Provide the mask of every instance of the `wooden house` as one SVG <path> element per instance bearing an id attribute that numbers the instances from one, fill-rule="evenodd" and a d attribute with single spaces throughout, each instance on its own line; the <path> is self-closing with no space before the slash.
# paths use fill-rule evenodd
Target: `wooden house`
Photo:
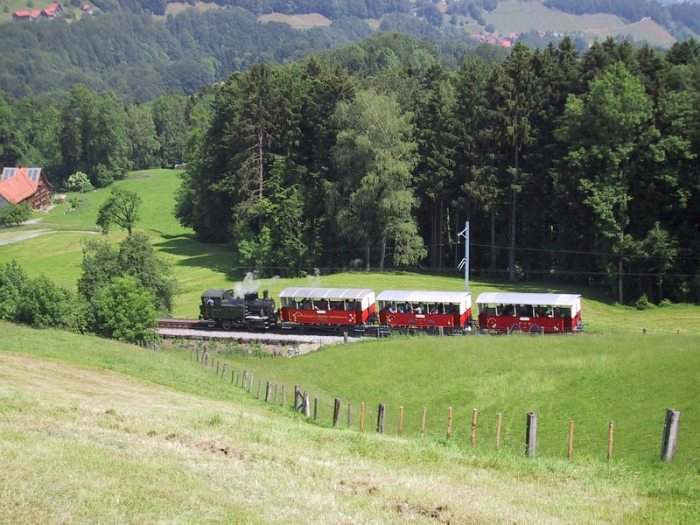
<path id="1" fill-rule="evenodd" d="M 44 175 L 41 168 L 5 167 L 2 171 L 0 178 L 0 207 L 7 203 L 14 204 L 18 204 L 26 201 L 35 209 L 46 208 L 51 202 L 51 186 Z"/>

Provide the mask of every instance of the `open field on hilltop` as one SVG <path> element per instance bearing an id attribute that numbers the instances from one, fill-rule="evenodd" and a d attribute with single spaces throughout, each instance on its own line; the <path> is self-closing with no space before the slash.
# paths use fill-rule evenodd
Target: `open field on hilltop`
<path id="1" fill-rule="evenodd" d="M 243 279 L 247 270 L 237 267 L 232 246 L 197 243 L 191 230 L 182 227 L 173 216 L 174 198 L 180 182 L 177 170 L 141 170 L 114 185 L 136 192 L 142 197 L 143 203 L 137 228 L 147 232 L 159 253 L 172 264 L 178 288 L 175 299 L 174 316 L 184 318 L 197 317 L 201 292 L 210 288 L 229 288 Z M 44 272 L 62 286 L 73 288 L 81 273 L 82 244 L 103 236 L 96 234 L 95 220 L 100 206 L 109 194 L 110 189 L 102 189 L 78 196 L 85 201 L 76 211 L 68 211 L 68 204 L 57 206 L 38 223 L 19 227 L 0 229 L 0 265 L 15 258 L 32 277 Z M 598 288 L 533 282 L 506 283 L 482 281 L 478 277 L 470 283 L 474 299 L 483 291 L 506 289 L 517 291 L 544 291 L 581 293 L 584 297 L 583 308 L 586 331 L 590 333 L 640 332 L 667 334 L 700 334 L 700 308 L 692 305 L 674 305 L 642 311 L 616 305 Z M 390 271 L 386 272 L 350 272 L 293 279 L 264 279 L 255 284 L 261 289 L 268 289 L 275 298 L 283 288 L 290 286 L 351 287 L 381 289 L 415 289 L 460 290 L 465 286 L 460 273 L 437 275 Z M 41 231 L 41 236 L 9 244 L 2 244 L 16 235 L 27 235 Z M 106 236 L 110 242 L 120 242 L 125 232 L 115 231 Z"/>
<path id="2" fill-rule="evenodd" d="M 646 40 L 653 45 L 670 46 L 677 40 L 664 28 L 652 20 L 645 20 L 640 22 L 628 23 L 616 15 L 608 14 L 591 14 L 575 15 L 548 8 L 540 1 L 529 1 L 507 0 L 499 3 L 497 8 L 492 12 L 484 14 L 485 19 L 495 27 L 495 32 L 505 34 L 512 32 L 527 32 L 531 29 L 561 33 L 571 33 L 580 32 L 589 37 L 601 39 L 611 36 L 632 34 L 636 40 Z"/>
<path id="3" fill-rule="evenodd" d="M 195 8 L 196 10 L 204 11 L 212 9 L 222 9 L 223 7 L 216 4 L 212 2 L 205 2 L 197 1 L 194 5 L 189 3 L 183 2 L 168 2 L 165 11 L 165 15 L 174 15 L 179 13 L 187 9 Z"/>
<path id="4" fill-rule="evenodd" d="M 320 26 L 330 26 L 331 20 L 324 16 L 318 13 L 314 13 L 293 15 L 289 15 L 278 13 L 270 13 L 258 17 L 259 20 L 263 22 L 275 22 L 284 23 L 296 29 L 307 29 Z"/>
<path id="5" fill-rule="evenodd" d="M 698 519 L 698 472 L 675 464 L 631 464 L 624 460 L 603 461 L 579 459 L 573 462 L 551 458 L 528 460 L 506 448 L 499 453 L 425 439 L 330 429 L 308 424 L 280 407 L 267 406 L 175 351 L 152 352 L 107 341 L 55 331 L 37 331 L 0 322 L 0 411 L 4 419 L 0 432 L 0 453 L 6 468 L 0 469 L 0 515 L 9 522 L 160 522 L 339 523 L 343 522 L 420 523 L 691 523 Z"/>

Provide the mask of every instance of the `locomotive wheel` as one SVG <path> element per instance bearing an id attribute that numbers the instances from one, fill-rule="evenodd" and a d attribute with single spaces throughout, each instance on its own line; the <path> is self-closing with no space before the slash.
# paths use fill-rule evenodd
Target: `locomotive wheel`
<path id="1" fill-rule="evenodd" d="M 232 322 L 229 320 L 224 320 L 223 319 L 222 324 L 223 329 L 228 330 L 230 330 L 232 327 Z"/>

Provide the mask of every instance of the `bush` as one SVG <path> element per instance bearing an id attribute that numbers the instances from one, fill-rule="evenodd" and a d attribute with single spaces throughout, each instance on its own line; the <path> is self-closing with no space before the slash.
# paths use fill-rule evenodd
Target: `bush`
<path id="1" fill-rule="evenodd" d="M 658 306 L 661 307 L 667 307 L 673 305 L 673 303 L 670 299 L 666 298 L 664 298 L 659 304 Z"/>
<path id="2" fill-rule="evenodd" d="M 654 304 L 650 302 L 646 294 L 644 294 L 638 298 L 634 303 L 634 307 L 639 310 L 645 310 L 654 307 Z"/>
<path id="3" fill-rule="evenodd" d="M 158 339 L 155 332 L 156 322 L 156 311 L 152 294 L 141 286 L 133 277 L 117 277 L 106 287 L 101 288 L 98 292 L 93 301 L 94 325 L 92 330 L 99 335 L 129 342 L 135 342 L 140 340 L 151 341 Z"/>
<path id="4" fill-rule="evenodd" d="M 2 268 L 0 268 L 0 319 L 11 321 L 16 321 L 18 317 L 21 298 L 26 294 L 26 289 L 28 281 L 28 277 L 22 268 L 15 260 L 9 262 Z"/>
<path id="5" fill-rule="evenodd" d="M 75 295 L 69 291 L 57 285 L 46 276 L 42 275 L 28 281 L 19 300 L 16 321 L 38 328 L 56 327 L 74 329 L 80 324 L 78 320 L 78 312 Z"/>
<path id="6" fill-rule="evenodd" d="M 22 202 L 16 205 L 10 204 L 9 203 L 0 207 L 0 224 L 9 225 L 18 225 L 26 221 L 31 217 L 32 209 L 28 202 Z"/>
<path id="7" fill-rule="evenodd" d="M 88 192 L 93 190 L 93 186 L 88 176 L 84 172 L 78 171 L 72 175 L 68 177 L 68 178 L 65 184 L 66 189 L 70 191 Z"/>

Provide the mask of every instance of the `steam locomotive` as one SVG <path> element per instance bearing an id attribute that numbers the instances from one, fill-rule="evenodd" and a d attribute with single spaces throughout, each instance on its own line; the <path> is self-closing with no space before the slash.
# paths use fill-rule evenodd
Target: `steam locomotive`
<path id="1" fill-rule="evenodd" d="M 207 321 L 210 327 L 220 327 L 227 330 L 237 327 L 242 327 L 262 329 L 266 329 L 276 325 L 278 319 L 274 300 L 268 297 L 268 292 L 264 291 L 261 299 L 257 292 L 246 293 L 243 298 L 237 297 L 233 290 L 215 289 L 209 289 L 201 295 L 200 313 L 199 318 Z"/>

